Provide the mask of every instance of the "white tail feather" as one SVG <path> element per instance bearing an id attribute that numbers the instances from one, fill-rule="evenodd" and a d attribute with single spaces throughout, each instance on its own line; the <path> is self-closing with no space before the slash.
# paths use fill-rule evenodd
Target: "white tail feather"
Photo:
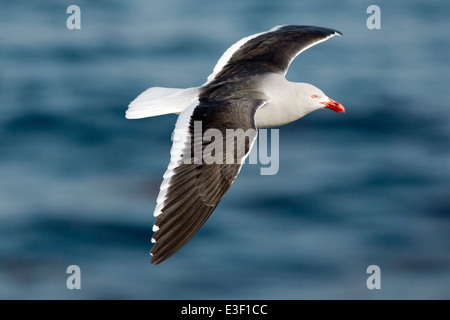
<path id="1" fill-rule="evenodd" d="M 148 89 L 142 93 L 134 100 L 130 103 L 126 112 L 126 119 L 137 119 L 156 116 L 173 113 L 178 114 L 188 108 L 195 99 L 197 99 L 199 88 L 197 87 L 182 89 L 172 88 L 154 87 Z"/>

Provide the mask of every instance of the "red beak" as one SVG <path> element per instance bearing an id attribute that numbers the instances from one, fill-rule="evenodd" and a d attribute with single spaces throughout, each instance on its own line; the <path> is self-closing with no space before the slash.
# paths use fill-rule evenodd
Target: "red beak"
<path id="1" fill-rule="evenodd" d="M 325 109 L 326 108 L 330 109 L 338 113 L 345 113 L 345 109 L 343 105 L 340 103 L 331 99 L 330 98 L 328 102 L 320 102 L 320 103 L 325 105 Z"/>

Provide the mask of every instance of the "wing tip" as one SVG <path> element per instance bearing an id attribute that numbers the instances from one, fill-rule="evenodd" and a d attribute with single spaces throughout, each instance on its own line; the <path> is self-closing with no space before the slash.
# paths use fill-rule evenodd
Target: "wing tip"
<path id="1" fill-rule="evenodd" d="M 154 250 L 154 246 L 150 251 L 150 255 L 151 257 L 149 261 L 150 264 L 156 265 L 160 263 L 166 259 L 157 252 L 152 251 Z M 151 241 L 154 245 L 156 244 L 156 240 L 153 238 L 152 237 Z"/>
<path id="2" fill-rule="evenodd" d="M 154 256 L 151 252 L 151 257 L 149 261 L 150 264 L 157 265 L 164 261 L 166 259 L 162 259 L 156 256 Z"/>
<path id="3" fill-rule="evenodd" d="M 164 260 L 159 261 L 160 259 L 151 252 L 150 251 L 150 255 L 151 257 L 149 261 L 150 264 L 157 265 L 163 261 Z"/>
<path id="4" fill-rule="evenodd" d="M 174 254 L 176 252 L 173 252 L 169 254 L 165 251 L 164 250 L 160 250 L 154 251 L 153 247 L 150 252 L 150 255 L 151 257 L 149 261 L 150 264 L 157 265 L 166 260 Z M 152 242 L 155 243 L 157 241 L 153 242 L 154 239 L 152 237 Z"/>

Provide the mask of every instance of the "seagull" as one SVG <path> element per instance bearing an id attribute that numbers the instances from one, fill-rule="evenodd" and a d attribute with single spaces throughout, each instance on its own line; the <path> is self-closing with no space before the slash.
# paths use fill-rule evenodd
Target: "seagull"
<path id="1" fill-rule="evenodd" d="M 206 221 L 236 178 L 257 137 L 257 129 L 280 126 L 293 122 L 313 111 L 327 108 L 339 113 L 345 112 L 343 105 L 327 97 L 321 90 L 310 84 L 290 82 L 285 77 L 292 60 L 303 51 L 332 37 L 342 35 L 339 31 L 327 28 L 310 26 L 283 25 L 275 27 L 268 31 L 251 35 L 240 40 L 225 51 L 203 85 L 186 89 L 153 87 L 146 90 L 130 103 L 125 115 L 127 119 L 137 119 L 175 113 L 179 115 L 173 133 L 173 142 L 170 152 L 170 162 L 164 175 L 154 212 L 155 220 L 150 263 L 159 264 L 174 254 L 190 240 Z M 207 163 L 196 155 L 196 150 L 205 151 L 206 145 L 202 138 L 209 128 L 225 134 L 226 130 L 232 129 L 247 135 L 243 147 L 230 149 L 218 154 L 218 158 L 225 160 L 212 163 Z M 202 129 L 198 132 L 193 129 L 199 122 Z"/>

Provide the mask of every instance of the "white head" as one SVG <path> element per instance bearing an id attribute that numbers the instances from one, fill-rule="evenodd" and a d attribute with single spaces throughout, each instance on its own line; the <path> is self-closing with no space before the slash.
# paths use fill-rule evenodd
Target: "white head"
<path id="1" fill-rule="evenodd" d="M 321 90 L 310 84 L 304 83 L 295 83 L 295 93 L 297 98 L 298 106 L 301 116 L 305 115 L 313 111 L 321 109 L 326 108 L 330 109 L 338 113 L 344 113 L 345 109 L 342 104 L 327 97 Z"/>
<path id="2" fill-rule="evenodd" d="M 267 104 L 258 109 L 255 116 L 255 121 L 258 128 L 278 126 L 287 124 L 297 120 L 310 112 L 320 109 L 327 108 L 339 113 L 345 112 L 344 107 L 339 103 L 329 98 L 319 89 L 307 83 L 296 83 L 287 81 L 284 77 L 280 79 L 281 76 L 275 75 L 265 79 L 263 90 L 267 97 Z"/>

